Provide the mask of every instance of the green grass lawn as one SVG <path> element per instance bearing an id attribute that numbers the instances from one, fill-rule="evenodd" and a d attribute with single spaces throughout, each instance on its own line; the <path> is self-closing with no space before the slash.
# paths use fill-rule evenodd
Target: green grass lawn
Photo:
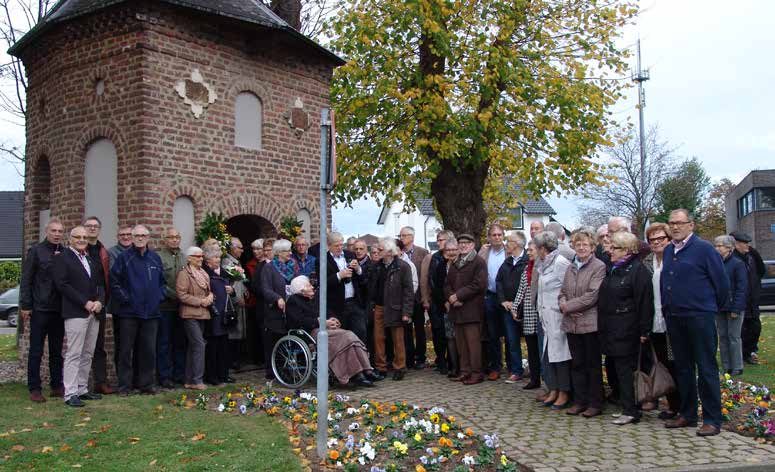
<path id="1" fill-rule="evenodd" d="M 16 344 L 16 334 L 5 334 L 0 336 L 0 362 L 7 361 L 14 361 L 18 360 L 18 350 Z"/>
<path id="2" fill-rule="evenodd" d="M 771 388 L 775 387 L 775 316 L 761 316 L 762 330 L 759 342 L 759 365 L 744 364 L 744 374 L 735 378 L 757 385 L 765 385 Z"/>
<path id="3" fill-rule="evenodd" d="M 238 416 L 194 409 L 182 409 L 169 404 L 168 400 L 178 397 L 180 393 L 170 393 L 153 396 L 135 396 L 123 398 L 114 395 L 90 402 L 83 408 L 66 407 L 59 398 L 41 404 L 29 403 L 25 386 L 20 384 L 0 384 L 0 404 L 4 405 L 0 419 L 0 470 L 79 470 L 122 471 L 185 470 L 189 471 L 212 470 L 294 471 L 301 470 L 299 461 L 291 450 L 286 429 L 265 415 Z"/>

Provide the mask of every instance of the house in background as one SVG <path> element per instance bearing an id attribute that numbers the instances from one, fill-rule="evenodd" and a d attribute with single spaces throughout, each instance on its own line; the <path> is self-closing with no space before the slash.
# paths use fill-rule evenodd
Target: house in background
<path id="1" fill-rule="evenodd" d="M 775 169 L 768 170 L 755 170 L 749 173 L 726 197 L 725 205 L 726 215 L 726 228 L 728 233 L 734 231 L 741 231 L 751 236 L 752 240 L 751 245 L 757 249 L 765 260 L 775 259 Z"/>
<path id="2" fill-rule="evenodd" d="M 24 198 L 24 191 L 0 191 L 0 261 L 5 260 L 21 260 L 23 247 Z"/>
<path id="3" fill-rule="evenodd" d="M 444 227 L 437 217 L 432 198 L 418 198 L 417 202 L 418 208 L 412 212 L 404 212 L 404 200 L 385 203 L 379 216 L 377 224 L 383 230 L 383 234 L 397 236 L 403 226 L 412 226 L 415 230 L 415 244 L 430 250 L 438 249 L 435 239 L 437 233 Z M 536 199 L 530 199 L 508 211 L 508 215 L 503 215 L 512 221 L 511 227 L 507 229 L 507 233 L 512 230 L 523 230 L 529 241 L 530 236 L 529 231 L 530 224 L 534 221 L 540 221 L 546 224 L 553 220 L 551 216 L 557 213 L 543 197 Z"/>

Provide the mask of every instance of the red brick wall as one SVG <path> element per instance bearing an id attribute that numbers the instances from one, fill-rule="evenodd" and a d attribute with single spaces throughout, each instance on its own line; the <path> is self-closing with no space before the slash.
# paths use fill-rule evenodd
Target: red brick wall
<path id="1" fill-rule="evenodd" d="M 162 229 L 171 224 L 174 199 L 185 195 L 193 199 L 197 224 L 207 211 L 219 211 L 228 217 L 240 214 L 257 214 L 278 227 L 281 218 L 306 207 L 312 215 L 312 235 L 319 231 L 319 109 L 327 106 L 333 64 L 287 43 L 288 38 L 273 31 L 227 19 L 148 2 L 133 2 L 76 19 L 45 34 L 23 53 L 29 79 L 27 134 L 27 154 L 24 237 L 27 246 L 38 240 L 38 211 L 46 206 L 70 228 L 84 216 L 84 168 L 86 148 L 97 139 L 109 138 L 116 147 L 118 162 L 118 218 L 121 223 L 144 223 L 158 241 Z M 261 99 L 263 107 L 262 150 L 255 151 L 234 147 L 234 99 L 241 91 L 251 91 Z M 195 68 L 214 89 L 218 97 L 197 119 L 174 88 L 178 81 L 188 79 Z M 298 97 L 309 115 L 309 128 L 298 137 L 284 117 Z M 105 93 L 99 97 L 94 90 L 97 78 L 105 81 Z M 45 163 L 50 166 L 50 182 Z"/>

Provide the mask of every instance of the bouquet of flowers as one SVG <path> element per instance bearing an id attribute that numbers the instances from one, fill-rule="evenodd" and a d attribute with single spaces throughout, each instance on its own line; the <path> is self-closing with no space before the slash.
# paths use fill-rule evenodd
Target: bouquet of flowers
<path id="1" fill-rule="evenodd" d="M 226 219 L 221 213 L 211 213 L 206 214 L 200 225 L 196 235 L 196 243 L 201 246 L 207 241 L 212 240 L 216 242 L 221 249 L 223 255 L 227 253 L 232 236 L 227 232 Z"/>
<path id="2" fill-rule="evenodd" d="M 281 231 L 281 235 L 285 237 L 293 243 L 302 231 L 303 222 L 302 222 L 294 216 L 285 216 L 281 221 L 280 227 Z"/>

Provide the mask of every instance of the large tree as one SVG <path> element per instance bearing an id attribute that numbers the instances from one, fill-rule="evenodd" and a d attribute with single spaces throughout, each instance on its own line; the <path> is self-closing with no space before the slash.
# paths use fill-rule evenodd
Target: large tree
<path id="1" fill-rule="evenodd" d="M 700 205 L 710 185 L 710 180 L 697 156 L 682 162 L 671 176 L 660 183 L 657 189 L 657 199 L 658 211 L 654 220 L 666 222 L 671 211 L 678 208 L 683 208 L 694 214 L 697 221 L 702 218 L 699 212 L 701 210 Z"/>
<path id="2" fill-rule="evenodd" d="M 715 237 L 726 233 L 726 196 L 735 189 L 735 184 L 727 178 L 724 178 L 713 184 L 707 194 L 707 197 L 702 200 L 698 211 L 699 217 L 696 230 L 701 237 L 711 240 Z"/>
<path id="3" fill-rule="evenodd" d="M 332 95 L 340 141 L 339 185 L 336 190 L 337 199 L 349 203 L 365 194 L 391 197 L 400 191 L 412 206 L 414 196 L 431 193 L 446 228 L 480 235 L 487 217 L 483 202 L 517 197 L 501 189 L 504 175 L 520 181 L 525 192 L 535 194 L 576 189 L 601 177 L 600 168 L 592 159 L 598 146 L 609 142 L 605 131 L 611 126 L 607 108 L 621 97 L 626 53 L 615 45 L 620 31 L 636 10 L 633 2 L 614 0 L 603 2 L 584 0 L 491 0 L 486 2 L 455 0 L 357 0 L 344 7 L 333 22 L 331 46 L 349 61 L 336 71 Z"/>
<path id="4" fill-rule="evenodd" d="M 659 129 L 655 126 L 648 130 L 645 141 L 646 161 L 644 171 L 643 187 L 641 183 L 640 143 L 638 134 L 633 130 L 619 137 L 614 145 L 604 147 L 602 151 L 607 168 L 606 173 L 610 179 L 605 185 L 591 184 L 584 189 L 582 203 L 578 205 L 581 223 L 596 226 L 605 222 L 612 216 L 625 216 L 633 221 L 636 228 L 642 230 L 646 220 L 654 214 L 658 205 L 658 189 L 661 183 L 670 177 L 676 157 L 675 148 L 659 136 Z"/>

